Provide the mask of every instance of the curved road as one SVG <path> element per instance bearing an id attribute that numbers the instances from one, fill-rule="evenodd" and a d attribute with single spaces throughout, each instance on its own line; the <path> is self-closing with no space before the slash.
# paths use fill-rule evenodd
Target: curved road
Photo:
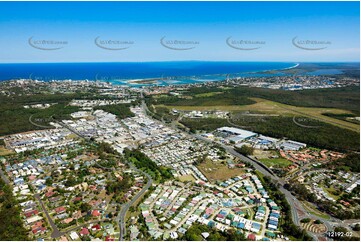
<path id="1" fill-rule="evenodd" d="M 119 237 L 119 241 L 124 241 L 124 236 L 126 235 L 126 231 L 125 220 L 126 214 L 129 209 L 140 197 L 144 195 L 144 194 L 152 185 L 153 181 L 150 175 L 141 170 L 140 170 L 134 166 L 131 162 L 126 162 L 130 167 L 131 169 L 139 172 L 146 176 L 148 181 L 146 185 L 142 188 L 142 190 L 133 197 L 132 200 L 122 206 L 121 210 L 118 216 L 120 232 Z"/>

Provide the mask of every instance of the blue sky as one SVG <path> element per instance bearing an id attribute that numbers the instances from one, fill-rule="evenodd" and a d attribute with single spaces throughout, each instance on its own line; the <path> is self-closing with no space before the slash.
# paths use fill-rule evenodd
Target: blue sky
<path id="1" fill-rule="evenodd" d="M 360 13 L 359 2 L 0 2 L 0 45 L 0 63 L 17 62 L 103 62 L 193 60 L 226 61 L 290 61 L 294 62 L 309 61 L 359 61 L 360 35 Z M 109 50 L 101 48 L 94 44 L 96 36 L 103 40 L 129 41 L 133 43 L 124 50 Z M 44 50 L 32 47 L 29 43 L 30 36 L 35 40 L 67 41 L 59 50 Z M 189 50 L 177 50 L 166 48 L 159 43 L 162 36 L 167 40 L 180 40 L 197 42 L 188 46 L 176 45 L 176 47 L 195 47 Z M 325 41 L 329 44 L 319 44 L 315 47 L 327 47 L 321 50 L 306 50 L 291 44 L 294 37 L 301 40 Z M 225 43 L 228 36 L 233 40 L 259 41 L 254 45 L 242 45 L 242 47 L 259 47 L 254 50 L 240 50 L 231 47 Z M 36 44 L 46 48 L 53 45 Z M 121 45 L 110 45 L 117 47 Z"/>

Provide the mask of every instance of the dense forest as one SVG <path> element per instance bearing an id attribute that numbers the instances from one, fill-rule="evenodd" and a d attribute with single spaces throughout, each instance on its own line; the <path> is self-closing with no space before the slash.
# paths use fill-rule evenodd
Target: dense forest
<path id="1" fill-rule="evenodd" d="M 1 178 L 0 180 L 0 222 L 1 220 L 0 229 L 0 240 L 5 241 L 24 241 L 29 240 L 27 235 L 28 231 L 23 227 L 23 223 L 20 214 L 20 209 L 17 200 L 13 197 L 12 190 Z"/>
<path id="2" fill-rule="evenodd" d="M 330 117 L 341 120 L 353 123 L 360 124 L 359 120 L 353 119 L 356 117 L 358 117 L 354 114 L 350 114 L 346 113 L 341 114 L 327 113 L 323 113 L 322 115 Z"/>
<path id="3" fill-rule="evenodd" d="M 190 129 L 190 132 L 195 133 L 197 129 L 198 130 L 213 131 L 216 129 L 220 127 L 226 126 L 230 126 L 230 125 L 226 119 L 212 118 L 182 118 L 179 122 L 186 126 Z"/>
<path id="4" fill-rule="evenodd" d="M 358 153 L 351 153 L 346 155 L 346 157 L 338 159 L 328 164 L 327 163 L 327 167 L 332 169 L 336 171 L 341 170 L 345 170 L 358 173 L 360 172 L 360 154 Z"/>
<path id="5" fill-rule="evenodd" d="M 150 102 L 153 104 L 161 104 L 175 106 L 206 106 L 241 105 L 253 104 L 255 102 L 248 98 L 261 98 L 294 106 L 305 107 L 321 107 L 338 108 L 352 111 L 358 116 L 360 112 L 360 94 L 359 96 L 360 88 L 356 86 L 349 87 L 324 89 L 318 89 L 295 91 L 291 91 L 271 89 L 247 87 L 238 87 L 226 89 L 204 87 L 196 88 L 192 88 L 182 94 L 187 97 L 165 96 L 157 98 L 152 98 Z M 214 92 L 216 95 L 208 95 L 202 96 L 198 94 Z"/>
<path id="6" fill-rule="evenodd" d="M 16 96 L 8 97 L 0 95 L 0 136 L 10 134 L 39 129 L 43 129 L 34 125 L 29 122 L 29 117 L 32 116 L 32 118 L 38 120 L 35 122 L 46 126 L 51 120 L 51 115 L 55 118 L 66 118 L 72 112 L 79 109 L 76 107 L 67 107 L 67 103 L 76 98 L 87 98 L 86 94 L 77 93 L 71 94 L 62 94 L 39 94 L 24 96 Z M 37 109 L 33 108 L 25 109 L 23 105 L 39 104 L 43 104 L 46 103 L 58 103 L 46 109 Z"/>

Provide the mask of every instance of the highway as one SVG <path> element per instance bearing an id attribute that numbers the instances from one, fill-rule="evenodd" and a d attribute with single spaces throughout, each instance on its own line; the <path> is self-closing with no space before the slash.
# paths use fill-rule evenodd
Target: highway
<path id="1" fill-rule="evenodd" d="M 327 229 L 327 231 L 333 231 L 334 226 L 327 220 L 317 216 L 311 214 L 307 212 L 297 198 L 291 194 L 292 193 L 282 187 L 286 183 L 282 179 L 277 176 L 269 169 L 260 164 L 260 162 L 254 159 L 252 159 L 237 152 L 231 147 L 218 142 L 215 142 L 204 137 L 200 135 L 194 134 L 189 134 L 189 135 L 206 142 L 215 144 L 219 145 L 225 149 L 229 153 L 240 159 L 253 165 L 253 167 L 264 175 L 269 177 L 277 184 L 279 184 L 279 189 L 285 196 L 291 208 L 292 218 L 294 225 L 301 226 L 300 221 L 302 218 L 309 217 L 312 219 L 319 220 L 323 222 Z M 319 240 L 321 237 L 327 240 L 329 239 L 325 236 L 307 231 L 312 236 L 314 240 Z M 143 109 L 147 114 L 147 112 L 151 113 L 143 99 L 142 104 Z M 300 217 L 298 211 L 304 216 Z M 172 128 L 178 129 L 173 124 Z M 169 126 L 169 124 L 163 122 L 163 124 Z M 339 223 L 340 225 L 343 223 Z M 333 220 L 336 221 L 336 219 Z"/>
<path id="2" fill-rule="evenodd" d="M 262 173 L 263 175 L 268 176 L 272 179 L 275 183 L 280 185 L 278 189 L 284 194 L 291 208 L 292 218 L 293 222 L 298 226 L 301 226 L 300 221 L 302 218 L 309 217 L 313 219 L 322 221 L 326 227 L 328 231 L 333 231 L 333 226 L 329 222 L 329 221 L 317 216 L 308 213 L 304 208 L 297 198 L 292 195 L 291 192 L 283 188 L 283 186 L 285 183 L 282 179 L 275 175 L 267 169 L 259 165 L 259 161 L 254 160 L 237 152 L 231 147 L 218 142 L 214 142 L 203 137 L 199 135 L 192 135 L 192 136 L 209 143 L 216 143 L 222 147 L 228 152 L 244 161 L 249 163 L 253 165 L 255 169 Z M 308 231 L 309 234 L 316 240 L 318 240 L 317 235 Z M 306 216 L 299 217 L 298 211 L 299 211 Z"/>

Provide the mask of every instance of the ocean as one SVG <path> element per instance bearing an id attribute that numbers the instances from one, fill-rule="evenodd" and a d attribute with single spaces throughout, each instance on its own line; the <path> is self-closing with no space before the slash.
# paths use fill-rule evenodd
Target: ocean
<path id="1" fill-rule="evenodd" d="M 296 63 L 276 62 L 223 62 L 193 61 L 172 61 L 168 62 L 125 62 L 103 63 L 34 63 L 0 64 L 0 81 L 15 79 L 27 79 L 47 81 L 54 80 L 91 80 L 106 81 L 120 85 L 130 85 L 134 86 L 141 85 L 154 85 L 187 84 L 200 82 L 225 80 L 228 76 L 232 77 L 239 76 L 260 76 L 256 72 L 271 70 L 278 70 L 295 67 Z M 137 81 L 145 79 L 154 79 L 152 83 L 137 83 Z"/>

